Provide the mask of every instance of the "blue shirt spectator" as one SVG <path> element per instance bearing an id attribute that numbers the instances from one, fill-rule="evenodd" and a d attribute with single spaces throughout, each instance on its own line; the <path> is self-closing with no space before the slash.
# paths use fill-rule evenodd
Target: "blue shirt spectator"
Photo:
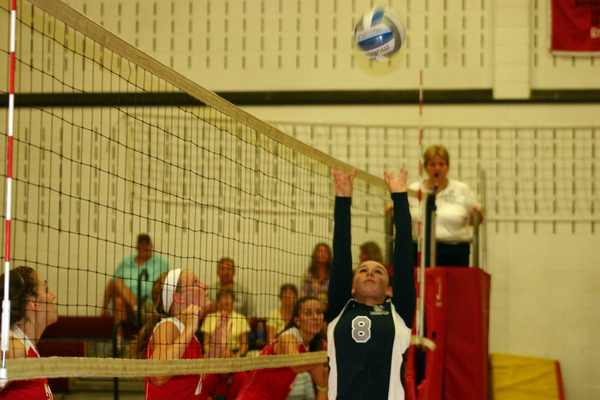
<path id="1" fill-rule="evenodd" d="M 140 297 L 140 293 L 138 293 L 138 278 L 140 273 L 145 269 L 148 273 L 148 278 L 142 280 L 141 287 L 141 297 L 146 301 L 152 302 L 152 290 L 154 281 L 164 272 L 168 271 L 169 268 L 167 262 L 160 258 L 152 255 L 150 259 L 146 261 L 141 265 L 136 264 L 136 260 L 140 256 L 133 256 L 127 257 L 122 260 L 114 274 L 113 279 L 119 279 L 138 297 Z"/>
<path id="2" fill-rule="evenodd" d="M 113 301 L 113 314 L 115 326 L 118 326 L 117 337 L 118 344 L 122 343 L 123 335 L 123 329 L 119 324 L 123 321 L 137 327 L 140 321 L 137 321 L 138 300 L 141 298 L 142 309 L 144 317 L 148 312 L 152 312 L 152 290 L 154 281 L 164 272 L 168 271 L 168 264 L 158 257 L 153 256 L 153 246 L 150 237 L 146 234 L 140 234 L 137 239 L 136 250 L 138 254 L 134 256 L 126 257 L 119 265 L 112 279 L 108 282 L 105 293 L 101 316 L 110 316 L 109 303 Z M 141 283 L 141 294 L 138 288 L 139 276 L 143 271 L 147 271 L 149 277 L 143 279 Z"/>

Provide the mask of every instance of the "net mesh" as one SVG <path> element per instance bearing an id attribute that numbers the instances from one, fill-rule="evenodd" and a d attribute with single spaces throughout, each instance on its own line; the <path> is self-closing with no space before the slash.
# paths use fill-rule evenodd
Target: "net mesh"
<path id="1" fill-rule="evenodd" d="M 149 234 L 155 255 L 171 267 L 188 269 L 210 285 L 217 281 L 217 261 L 224 256 L 235 260 L 235 281 L 244 286 L 235 295 L 248 297 L 249 349 L 260 348 L 262 324 L 271 311 L 280 308 L 279 285 L 290 282 L 301 288 L 316 243 L 332 241 L 333 192 L 329 166 L 344 164 L 258 120 L 149 57 L 59 1 L 18 1 L 17 39 L 14 182 L 11 252 L 13 266 L 29 265 L 47 279 L 50 290 L 55 291 L 59 321 L 48 328 L 38 346 L 42 354 L 61 357 L 48 360 L 7 360 L 9 379 L 67 376 L 143 376 L 169 370 L 169 374 L 229 371 L 280 365 L 294 365 L 326 360 L 323 352 L 309 355 L 238 360 L 204 360 L 191 364 L 185 361 L 148 361 L 113 359 L 114 319 L 106 316 L 105 291 L 122 259 L 136 255 L 136 235 Z M 357 257 L 359 244 L 369 239 L 385 246 L 383 210 L 389 196 L 382 180 L 360 171 L 354 186 L 353 253 Z M 8 34 L 0 42 L 0 91 L 8 93 Z M 10 1 L 1 1 L 0 25 L 9 26 Z M 6 155 L 6 124 L 1 124 L 0 149 Z M 182 106 L 180 99 L 192 96 L 194 105 Z M 6 194 L 4 184 L 0 190 L 4 210 Z M 6 176 L 6 164 L 1 163 L 0 174 Z M 3 108 L 0 113 L 5 121 L 8 110 Z"/>
<path id="2" fill-rule="evenodd" d="M 552 124 L 533 126 L 515 126 L 495 120 L 491 126 L 454 126 L 450 123 L 440 126 L 425 124 L 422 129 L 424 146 L 443 143 L 451 155 L 451 175 L 472 188 L 480 201 L 484 201 L 486 220 L 493 221 L 497 227 L 497 221 L 550 223 L 554 222 L 587 224 L 587 230 L 599 222 L 598 211 L 600 206 L 597 185 L 594 180 L 598 173 L 598 147 L 600 143 L 600 128 L 574 123 L 567 126 Z M 302 122 L 271 122 L 277 128 L 302 141 L 339 159 L 372 173 L 385 169 L 395 168 L 400 159 L 412 170 L 422 156 L 418 150 L 417 141 L 413 140 L 420 127 L 408 124 L 388 125 L 313 124 Z M 485 180 L 480 179 L 480 171 L 487 173 Z"/>

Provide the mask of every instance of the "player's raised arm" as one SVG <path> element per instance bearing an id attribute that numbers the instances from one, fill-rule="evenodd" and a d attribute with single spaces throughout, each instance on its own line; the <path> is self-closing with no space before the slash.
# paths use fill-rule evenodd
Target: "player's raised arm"
<path id="1" fill-rule="evenodd" d="M 346 303 L 352 297 L 352 267 L 351 244 L 351 216 L 350 212 L 353 181 L 356 175 L 356 168 L 349 174 L 345 174 L 341 167 L 333 166 L 332 171 L 335 187 L 336 200 L 335 198 L 333 251 L 334 255 L 331 272 L 328 296 L 329 309 L 328 316 L 335 316 L 339 314 Z"/>
<path id="2" fill-rule="evenodd" d="M 408 172 L 401 168 L 397 180 L 393 171 L 385 171 L 384 174 L 385 181 L 391 194 L 394 204 L 394 217 L 396 230 L 394 256 L 393 296 L 392 301 L 398 312 L 407 326 L 411 329 L 414 318 L 416 302 L 416 292 L 414 280 L 414 263 L 412 253 L 411 216 L 410 216 L 407 193 L 407 178 Z"/>

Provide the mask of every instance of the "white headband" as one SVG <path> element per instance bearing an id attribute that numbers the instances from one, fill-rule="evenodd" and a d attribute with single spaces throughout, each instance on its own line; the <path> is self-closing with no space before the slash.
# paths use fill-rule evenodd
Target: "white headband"
<path id="1" fill-rule="evenodd" d="M 173 302 L 173 294 L 175 293 L 182 269 L 175 269 L 169 271 L 165 280 L 163 287 L 162 293 L 163 307 L 166 313 L 168 314 Z"/>

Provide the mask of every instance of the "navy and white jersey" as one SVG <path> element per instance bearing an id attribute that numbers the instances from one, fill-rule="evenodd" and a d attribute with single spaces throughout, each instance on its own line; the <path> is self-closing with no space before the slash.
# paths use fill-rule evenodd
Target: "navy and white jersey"
<path id="1" fill-rule="evenodd" d="M 414 317 L 416 300 L 412 251 L 411 223 L 406 193 L 393 193 L 392 197 L 394 202 L 396 233 L 394 259 L 393 298 L 379 305 L 370 306 L 356 302 L 351 295 L 353 275 L 352 270 L 351 248 L 350 198 L 337 197 L 335 209 L 334 256 L 330 280 L 329 295 L 329 315 L 333 318 L 328 325 L 328 352 L 330 369 L 329 380 L 329 399 L 346 400 L 350 399 L 389 400 L 405 399 L 401 381 L 402 356 L 410 344 L 411 329 Z"/>

